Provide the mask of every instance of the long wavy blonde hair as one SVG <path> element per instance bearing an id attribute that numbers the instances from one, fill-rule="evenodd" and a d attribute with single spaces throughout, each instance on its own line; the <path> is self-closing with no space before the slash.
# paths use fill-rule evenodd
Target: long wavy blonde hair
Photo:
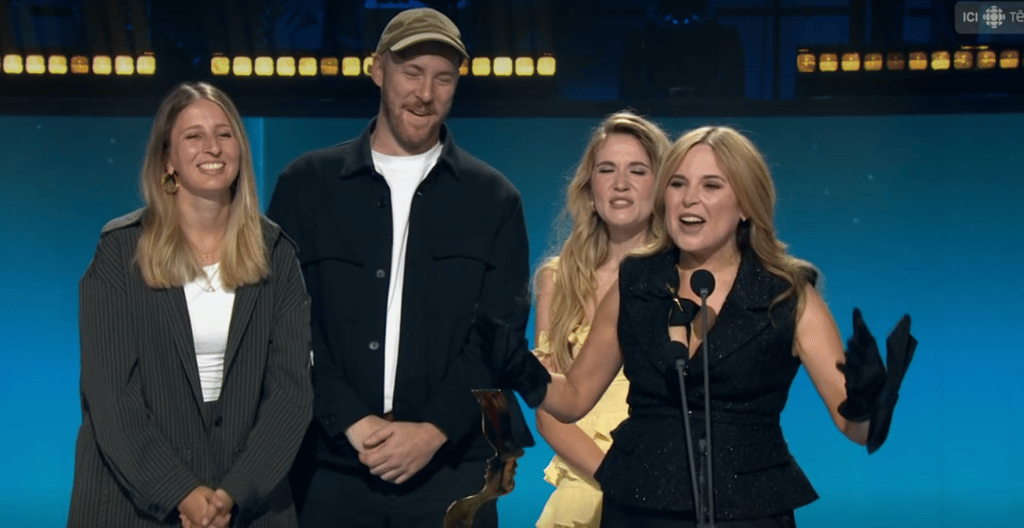
<path id="1" fill-rule="evenodd" d="M 771 301 L 773 305 L 793 295 L 797 298 L 796 315 L 802 310 L 806 285 L 813 281 L 818 272 L 811 263 L 787 254 L 787 244 L 777 238 L 774 224 L 775 188 L 769 169 L 761 153 L 749 139 L 734 129 L 723 126 L 705 126 L 685 133 L 672 145 L 666 154 L 658 176 L 655 200 L 661 207 L 655 207 L 656 222 L 665 225 L 665 195 L 669 180 L 677 171 L 687 153 L 697 145 L 708 145 L 713 152 L 717 163 L 735 192 L 740 209 L 747 220 L 740 222 L 736 229 L 737 245 L 741 252 L 751 247 L 759 261 L 770 272 L 790 283 L 790 288 Z M 641 252 L 653 255 L 674 245 L 665 228 L 655 233 L 656 239 Z"/>
<path id="2" fill-rule="evenodd" d="M 220 265 L 220 278 L 225 288 L 232 289 L 257 282 L 268 275 L 268 258 L 263 236 L 250 145 L 238 111 L 226 94 L 209 83 L 178 83 L 163 100 L 154 119 L 140 176 L 142 192 L 147 205 L 142 221 L 143 231 L 136 248 L 136 259 L 147 286 L 156 289 L 176 287 L 191 281 L 203 273 L 202 264 L 192 250 L 182 230 L 174 195 L 166 193 L 162 180 L 166 172 L 171 132 L 178 117 L 185 108 L 204 98 L 219 105 L 228 117 L 232 131 L 240 145 L 239 173 L 232 187 L 232 199 Z"/>
<path id="3" fill-rule="evenodd" d="M 596 287 L 595 270 L 609 258 L 609 234 L 607 226 L 594 207 L 591 185 L 598 150 L 611 134 L 627 134 L 636 138 L 650 157 L 653 173 L 658 174 L 661 159 L 669 144 L 667 136 L 656 124 L 629 111 L 622 111 L 606 117 L 593 133 L 567 190 L 566 206 L 561 215 L 563 222 L 571 222 L 571 230 L 558 255 L 547 260 L 537 272 L 536 281 L 548 270 L 553 271 L 555 284 L 550 310 L 551 318 L 548 330 L 550 349 L 555 365 L 559 372 L 567 372 L 573 360 L 568 336 L 575 328 L 585 322 L 587 305 L 593 301 Z M 655 240 L 664 236 L 664 222 L 654 222 L 652 214 L 652 220 L 647 226 L 647 240 Z M 655 201 L 655 211 L 659 207 Z"/>

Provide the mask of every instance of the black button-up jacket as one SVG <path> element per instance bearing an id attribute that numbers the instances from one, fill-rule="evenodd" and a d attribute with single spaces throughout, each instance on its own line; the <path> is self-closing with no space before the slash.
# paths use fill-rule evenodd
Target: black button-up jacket
<path id="1" fill-rule="evenodd" d="M 451 134 L 443 127 L 441 157 L 418 188 L 412 202 L 408 232 L 398 363 L 392 411 L 396 420 L 432 422 L 449 437 L 436 459 L 483 459 L 493 453 L 481 434 L 481 412 L 469 390 L 490 384 L 480 365 L 463 350 L 475 308 L 508 322 L 513 331 L 524 332 L 529 310 L 529 277 L 528 242 L 520 194 L 502 174 L 455 145 Z M 343 432 L 358 419 L 383 412 L 385 317 L 390 275 L 393 230 L 389 186 L 373 167 L 370 143 L 373 121 L 358 138 L 326 149 L 309 153 L 292 162 L 280 176 L 267 213 L 297 244 L 306 285 L 311 298 L 314 357 L 314 428 L 319 428 L 317 458 L 322 462 L 351 466 L 358 463 L 356 451 L 350 446 Z"/>

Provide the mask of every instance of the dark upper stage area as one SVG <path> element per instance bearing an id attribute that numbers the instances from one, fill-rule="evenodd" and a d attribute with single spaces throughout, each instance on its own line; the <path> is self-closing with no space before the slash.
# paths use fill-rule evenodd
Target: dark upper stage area
<path id="1" fill-rule="evenodd" d="M 229 92 L 245 115 L 363 117 L 377 112 L 377 88 L 361 70 L 386 22 L 400 9 L 426 5 L 446 13 L 459 25 L 471 57 L 459 86 L 453 116 L 593 116 L 628 107 L 653 115 L 680 116 L 832 115 L 914 113 L 1024 112 L 1024 13 L 969 10 L 971 3 L 931 0 L 790 1 L 786 0 L 470 0 L 389 2 L 310 0 L 1 0 L 0 5 L 0 113 L 54 115 L 151 115 L 162 95 L 177 81 L 207 80 Z M 541 60 L 556 64 L 553 75 L 541 75 Z M 506 65 L 512 73 L 497 75 Z"/>

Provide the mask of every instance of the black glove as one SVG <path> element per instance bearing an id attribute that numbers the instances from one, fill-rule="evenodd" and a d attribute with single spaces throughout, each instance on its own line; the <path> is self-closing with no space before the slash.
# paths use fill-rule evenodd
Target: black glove
<path id="1" fill-rule="evenodd" d="M 905 314 L 886 340 L 888 369 L 883 364 L 875 341 L 863 320 L 859 309 L 855 309 L 853 316 L 853 334 L 847 343 L 846 362 L 836 365 L 846 376 L 847 399 L 839 405 L 839 413 L 850 421 L 859 422 L 870 420 L 867 442 L 868 454 L 875 452 L 886 440 L 891 424 L 894 409 L 898 399 L 898 393 L 916 348 L 917 342 L 910 332 L 910 316 Z"/>
<path id="2" fill-rule="evenodd" d="M 845 418 L 853 422 L 862 422 L 871 419 L 878 397 L 886 383 L 886 371 L 874 338 L 863 321 L 860 310 L 855 308 L 853 314 L 853 333 L 847 342 L 846 359 L 845 363 L 837 363 L 837 368 L 845 374 L 847 399 L 839 405 L 838 412 Z"/>
<path id="3" fill-rule="evenodd" d="M 506 323 L 477 310 L 471 329 L 468 346 L 471 354 L 476 355 L 490 371 L 495 386 L 502 388 L 510 388 L 517 391 L 530 408 L 537 408 L 544 399 L 551 377 L 548 371 L 530 351 L 523 336 L 511 331 Z"/>
<path id="4" fill-rule="evenodd" d="M 910 333 L 910 315 L 904 315 L 887 339 L 887 370 L 886 381 L 871 416 L 867 444 L 868 454 L 873 453 L 883 444 L 887 437 L 891 423 L 894 409 L 898 399 L 898 393 L 912 358 L 918 342 Z"/>

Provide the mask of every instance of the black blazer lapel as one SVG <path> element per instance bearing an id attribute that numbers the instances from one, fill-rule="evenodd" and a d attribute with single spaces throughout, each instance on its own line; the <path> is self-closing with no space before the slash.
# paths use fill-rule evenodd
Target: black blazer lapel
<path id="1" fill-rule="evenodd" d="M 242 338 L 251 319 L 256 301 L 262 288 L 259 284 L 241 287 L 237 289 L 229 326 L 228 339 L 225 352 L 224 365 L 224 377 L 230 370 L 232 362 L 236 356 Z"/>
<path id="2" fill-rule="evenodd" d="M 769 320 L 762 315 L 763 311 L 755 307 L 746 306 L 739 302 L 731 302 L 727 300 L 718 319 L 721 323 L 716 323 L 708 334 L 709 360 L 709 366 L 713 368 L 716 364 L 742 348 L 766 328 L 769 324 Z"/>
<path id="3" fill-rule="evenodd" d="M 627 286 L 628 290 L 620 290 L 620 321 L 618 327 L 620 332 L 631 332 L 640 349 L 646 351 L 645 358 L 659 370 L 664 368 L 662 351 L 668 341 L 668 317 L 675 293 L 679 286 L 679 278 L 675 265 L 678 260 L 679 250 L 674 248 L 649 257 L 629 258 L 620 269 L 620 283 Z"/>
<path id="4" fill-rule="evenodd" d="M 269 279 L 264 278 L 256 284 L 239 287 L 236 292 L 229 325 L 228 336 L 225 352 L 223 375 L 226 377 L 230 371 L 231 366 L 240 346 L 242 338 L 251 322 L 257 299 Z M 264 243 L 268 251 L 268 255 L 272 255 L 279 238 L 284 235 L 275 224 L 265 221 L 262 225 Z M 270 316 L 266 315 L 263 319 L 265 323 L 270 320 Z"/>
<path id="5" fill-rule="evenodd" d="M 182 286 L 154 291 L 154 295 L 167 297 L 163 299 L 155 299 L 162 319 L 168 327 L 168 332 L 173 342 L 173 347 L 177 351 L 183 367 L 187 374 L 187 378 L 194 398 L 197 405 L 200 409 L 204 408 L 195 349 L 188 308 Z"/>
<path id="6" fill-rule="evenodd" d="M 743 254 L 740 266 L 735 280 L 715 324 L 708 333 L 709 366 L 713 366 L 744 346 L 770 325 L 770 319 L 765 314 L 773 296 L 771 287 L 772 277 L 760 264 L 752 250 L 747 250 Z"/>

